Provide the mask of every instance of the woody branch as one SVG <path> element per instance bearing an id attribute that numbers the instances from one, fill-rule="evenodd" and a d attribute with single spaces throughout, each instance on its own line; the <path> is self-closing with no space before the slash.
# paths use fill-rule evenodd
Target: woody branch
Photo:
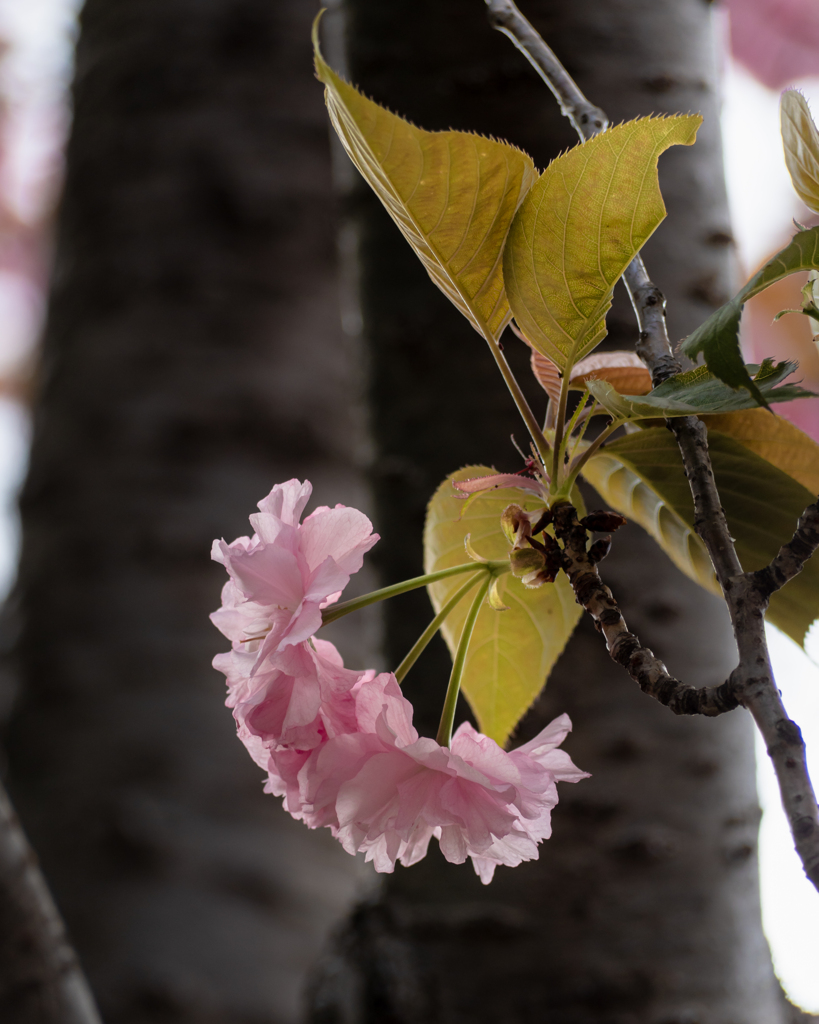
<path id="1" fill-rule="evenodd" d="M 798 572 L 819 543 L 819 510 L 813 504 L 802 516 L 793 539 L 781 549 L 770 565 L 759 573 L 745 573 L 739 561 L 719 497 L 708 450 L 706 426 L 695 416 L 667 421 L 677 441 L 694 501 L 695 526 L 709 553 L 730 614 L 740 662 L 725 684 L 711 691 L 675 687 L 664 666 L 627 629 L 610 591 L 585 570 L 571 523 L 567 523 L 564 545 L 570 578 L 579 602 L 594 618 L 605 635 L 610 652 L 651 695 L 671 693 L 668 705 L 703 702 L 702 713 L 716 714 L 716 703 L 735 701 L 749 709 L 764 738 L 776 775 L 794 843 L 807 876 L 819 890 L 819 810 L 807 770 L 804 741 L 797 725 L 789 719 L 774 680 L 764 630 L 764 615 L 771 593 Z M 511 0 L 486 0 L 491 25 L 509 37 L 531 62 L 557 98 L 561 108 L 584 141 L 608 127 L 606 114 L 589 102 L 545 42 Z M 680 370 L 668 339 L 664 297 L 650 278 L 639 254 L 623 275 L 637 318 L 640 334 L 636 350 L 649 369 L 655 386 Z"/>

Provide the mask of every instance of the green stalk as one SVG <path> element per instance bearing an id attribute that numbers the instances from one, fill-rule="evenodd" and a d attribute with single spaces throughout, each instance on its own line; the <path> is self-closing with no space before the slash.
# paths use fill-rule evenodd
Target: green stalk
<path id="1" fill-rule="evenodd" d="M 601 446 L 608 438 L 612 433 L 622 426 L 625 421 L 621 419 L 613 421 L 605 428 L 601 432 L 591 443 L 584 453 L 575 460 L 571 466 L 565 489 L 568 495 L 578 475 L 590 458 Z"/>
<path id="2" fill-rule="evenodd" d="M 508 567 L 508 561 L 489 561 L 482 563 L 473 561 L 414 578 L 380 589 L 350 600 L 332 605 L 323 610 L 322 617 L 323 626 L 349 613 L 373 604 L 447 578 L 486 567 L 490 571 L 498 571 Z"/>
<path id="3" fill-rule="evenodd" d="M 561 490 L 561 480 L 563 472 L 565 420 L 570 379 L 572 366 L 568 364 L 563 373 L 561 388 L 555 422 L 555 436 L 554 440 L 551 487 L 551 491 Z"/>
<path id="4" fill-rule="evenodd" d="M 477 574 L 467 581 L 442 608 L 416 642 L 395 671 L 395 677 L 400 684 L 448 616 L 466 595 L 478 583 L 479 575 Z"/>
<path id="5" fill-rule="evenodd" d="M 568 445 L 571 439 L 572 434 L 584 409 L 586 408 L 591 397 L 586 391 L 578 403 L 572 416 L 565 430 L 566 444 L 568 451 Z"/>
<path id="6" fill-rule="evenodd" d="M 488 334 L 484 334 L 500 371 L 539 454 L 544 466 L 547 462 L 550 446 L 512 372 L 498 342 Z"/>
<path id="7" fill-rule="evenodd" d="M 581 444 L 591 420 L 596 414 L 597 410 L 602 407 L 594 400 L 591 405 L 584 412 L 582 421 L 578 420 L 580 424 L 580 430 L 575 436 L 575 441 L 572 450 L 572 463 Z"/>
<path id="8" fill-rule="evenodd" d="M 482 605 L 493 579 L 493 573 L 487 573 L 467 615 L 454 659 L 437 736 L 437 742 L 442 746 L 450 746 L 455 711 L 468 649 L 476 621 Z"/>

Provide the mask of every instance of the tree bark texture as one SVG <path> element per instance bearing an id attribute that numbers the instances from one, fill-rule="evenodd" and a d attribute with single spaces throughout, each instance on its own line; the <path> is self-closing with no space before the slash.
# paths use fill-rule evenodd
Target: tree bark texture
<path id="1" fill-rule="evenodd" d="M 541 698 L 521 726 L 516 742 L 527 739 L 559 712 L 569 712 L 576 730 L 564 746 L 592 779 L 561 789 L 552 838 L 543 844 L 539 862 L 499 870 L 490 887 L 483 888 L 468 866 L 448 866 L 436 852 L 420 865 L 387 877 L 379 897 L 361 905 L 338 934 L 315 975 L 312 992 L 312 1024 L 454 1024 L 463 1022 L 578 1024 L 780 1024 L 785 1017 L 760 924 L 756 843 L 758 820 L 750 718 L 742 709 L 718 719 L 679 719 L 647 697 L 607 656 L 601 637 L 583 620 Z M 448 471 L 478 461 L 508 472 L 521 465 L 507 438 L 524 435 L 483 342 L 430 282 L 379 204 L 359 185 L 349 199 L 348 214 L 358 233 L 363 331 L 371 367 L 371 405 L 376 451 L 373 478 L 383 540 L 377 551 L 386 581 L 418 573 L 425 501 Z M 658 3 L 647 0 L 533 0 L 522 7 L 593 103 L 603 105 L 614 123 L 647 113 L 702 111 L 706 119 L 694 149 L 676 148 L 661 158 L 661 184 L 670 215 L 644 251 L 650 274 L 668 298 L 671 338 L 676 344 L 730 294 L 735 266 L 722 175 L 710 7 L 700 0 Z M 349 75 L 366 93 L 427 129 L 470 129 L 508 139 L 531 153 L 540 167 L 576 141 L 550 94 L 512 44 L 488 28 L 480 1 L 345 0 Z M 736 659 L 724 606 L 679 574 L 648 537 L 632 526 L 618 532 L 603 570 L 633 628 L 677 676 L 700 685 L 724 679 Z M 433 735 L 446 681 L 447 657 L 440 643 L 409 676 L 405 688 L 417 705 L 420 731 Z M 431 614 L 420 593 L 387 607 L 387 650 L 393 665 L 401 658 Z M 634 347 L 637 327 L 622 293 L 609 317 L 609 348 Z M 529 382 L 524 347 L 507 335 L 506 350 L 524 382 Z"/>
<path id="2" fill-rule="evenodd" d="M 38 864 L 4 788 L 0 784 L 0 965 L 0 1018 L 18 1024 L 101 1024 L 90 990 L 67 938 L 64 925 L 47 888 Z"/>
<path id="3" fill-rule="evenodd" d="M 309 32 L 317 4 L 302 0 L 88 0 L 81 19 L 71 134 L 28 482 L 22 498 L 23 560 L 7 628 L 18 632 L 11 675 L 19 689 L 7 735 L 10 787 L 109 1024 L 185 1021 L 200 1024 L 291 1024 L 299 1018 L 303 977 L 329 926 L 345 911 L 367 872 L 325 833 L 310 833 L 261 792 L 261 775 L 238 742 L 211 657 L 228 644 L 207 621 L 226 576 L 209 558 L 211 539 L 248 533 L 247 516 L 276 481 L 307 476 L 315 483 L 315 503 L 367 505 L 355 346 L 339 326 L 329 140 L 321 90 L 313 75 Z M 365 613 L 333 632 L 351 665 L 372 664 L 378 619 Z M 364 572 L 355 585 L 371 590 Z"/>

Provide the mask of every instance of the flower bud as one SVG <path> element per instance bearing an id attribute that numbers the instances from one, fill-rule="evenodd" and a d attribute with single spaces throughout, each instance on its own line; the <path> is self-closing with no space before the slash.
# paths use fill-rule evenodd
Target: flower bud
<path id="1" fill-rule="evenodd" d="M 580 523 L 590 531 L 611 533 L 627 523 L 626 518 L 615 512 L 611 511 L 595 510 L 580 520 Z"/>
<path id="2" fill-rule="evenodd" d="M 594 542 L 589 549 L 588 556 L 592 563 L 597 563 L 603 560 L 609 553 L 611 546 L 611 536 L 605 536 Z"/>
<path id="3" fill-rule="evenodd" d="M 547 526 L 553 522 L 553 515 L 550 509 L 543 509 L 539 517 L 534 522 L 532 528 L 532 534 L 535 535 L 544 531 Z"/>
<path id="4" fill-rule="evenodd" d="M 546 558 L 543 553 L 530 547 L 513 550 L 510 555 L 510 563 L 513 574 L 520 578 L 540 571 L 546 566 Z"/>
<path id="5" fill-rule="evenodd" d="M 511 504 L 505 508 L 501 516 L 501 527 L 510 544 L 515 548 L 519 547 L 524 539 L 528 538 L 531 533 L 531 525 L 527 514 L 524 509 L 517 505 Z"/>

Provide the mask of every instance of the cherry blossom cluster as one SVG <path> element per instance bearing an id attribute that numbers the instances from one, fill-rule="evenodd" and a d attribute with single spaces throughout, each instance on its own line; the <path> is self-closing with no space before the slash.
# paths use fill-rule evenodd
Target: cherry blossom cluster
<path id="1" fill-rule="evenodd" d="M 312 828 L 327 827 L 349 853 L 364 852 L 378 872 L 393 872 L 397 860 L 407 867 L 424 857 L 434 835 L 447 861 L 461 864 L 469 856 L 482 882 L 489 883 L 498 864 L 515 865 L 538 857 L 537 843 L 551 835 L 550 814 L 557 801 L 557 781 L 574 782 L 586 777 L 558 747 L 572 726 L 567 715 L 560 716 L 531 741 L 509 753 L 465 722 L 456 732 L 449 747 L 419 735 L 412 724 L 413 711 L 392 673 L 349 671 L 333 645 L 314 636 L 322 621 L 322 610 L 335 602 L 378 538 L 366 516 L 350 507 L 319 508 L 299 522 L 312 490 L 310 483 L 294 480 L 275 486 L 250 519 L 255 535 L 213 545 L 213 558 L 224 565 L 230 577 L 212 621 L 232 643 L 232 651 L 217 655 L 213 665 L 225 675 L 238 734 L 256 763 L 267 772 L 266 791 L 283 797 L 286 811 Z"/>

